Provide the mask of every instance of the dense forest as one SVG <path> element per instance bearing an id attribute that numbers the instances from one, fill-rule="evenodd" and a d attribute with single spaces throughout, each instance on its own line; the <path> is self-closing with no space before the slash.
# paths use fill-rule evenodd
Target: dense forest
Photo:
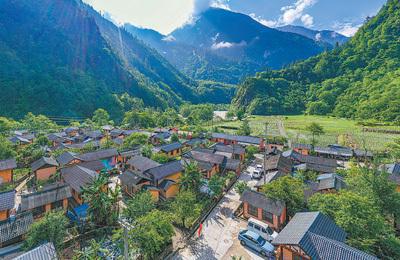
<path id="1" fill-rule="evenodd" d="M 257 74 L 256 77 L 249 78 L 240 86 L 232 105 L 239 107 L 245 107 L 249 113 L 264 115 L 273 114 L 292 114 L 304 112 L 311 114 L 326 115 L 330 114 L 341 117 L 384 120 L 400 122 L 400 59 L 400 43 L 399 39 L 400 31 L 400 2 L 396 0 L 390 0 L 375 17 L 367 19 L 366 23 L 349 42 L 333 50 L 297 63 L 284 69 L 275 71 L 270 70 Z"/>

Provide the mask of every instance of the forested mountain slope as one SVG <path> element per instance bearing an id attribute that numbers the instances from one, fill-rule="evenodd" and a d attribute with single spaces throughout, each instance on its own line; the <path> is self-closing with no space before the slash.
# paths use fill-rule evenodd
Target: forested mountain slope
<path id="1" fill-rule="evenodd" d="M 255 77 L 249 78 L 240 86 L 233 103 L 236 107 L 245 107 L 249 112 L 257 114 L 283 114 L 307 112 L 311 114 L 331 114 L 343 117 L 400 121 L 400 4 L 399 0 L 389 0 L 377 15 L 368 21 L 349 42 L 338 48 L 295 64 L 285 69 L 260 73 Z"/>
<path id="2" fill-rule="evenodd" d="M 120 114 L 120 103 L 113 94 L 121 94 L 126 92 L 135 97 L 141 98 L 147 106 L 165 107 L 178 104 L 184 100 L 197 101 L 194 84 L 155 51 L 149 48 L 126 31 L 117 27 L 79 0 L 0 0 L 0 110 L 2 115 L 20 117 L 30 111 L 55 116 L 89 116 L 97 107 L 107 108 L 112 114 Z"/>
<path id="3" fill-rule="evenodd" d="M 210 8 L 200 14 L 191 21 L 182 27 L 177 29 L 167 36 L 161 35 L 154 31 L 135 27 L 127 24 L 125 28 L 134 35 L 159 51 L 165 58 L 191 78 L 203 80 L 210 80 L 234 84 L 239 82 L 246 76 L 250 76 L 266 68 L 278 69 L 295 61 L 304 59 L 322 52 L 326 46 L 306 37 L 296 34 L 284 32 L 264 26 L 247 15 L 217 8 Z"/>

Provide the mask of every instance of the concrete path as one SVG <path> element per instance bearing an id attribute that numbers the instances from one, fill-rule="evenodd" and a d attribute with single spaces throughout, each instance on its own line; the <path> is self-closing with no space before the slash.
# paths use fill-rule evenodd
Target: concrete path
<path id="1" fill-rule="evenodd" d="M 246 228 L 247 223 L 240 219 L 234 217 L 234 211 L 238 208 L 241 203 L 239 194 L 232 188 L 223 198 L 217 206 L 208 217 L 203 224 L 203 231 L 201 237 L 197 237 L 197 233 L 193 238 L 186 242 L 185 248 L 179 251 L 179 253 L 172 259 L 183 259 L 187 260 L 198 259 L 210 260 L 215 259 L 231 259 L 232 256 L 241 256 L 245 259 L 262 259 L 253 252 L 241 246 L 237 238 L 239 231 Z M 256 181 L 250 179 L 250 174 L 242 173 L 242 174 L 239 180 L 243 180 L 249 183 L 250 187 L 255 185 Z"/>

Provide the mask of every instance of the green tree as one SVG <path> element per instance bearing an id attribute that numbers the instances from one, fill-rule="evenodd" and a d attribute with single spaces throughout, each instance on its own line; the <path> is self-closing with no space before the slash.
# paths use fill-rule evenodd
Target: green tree
<path id="1" fill-rule="evenodd" d="M 9 159 L 15 157 L 16 153 L 14 150 L 12 143 L 5 138 L 5 137 L 0 136 L 0 160 L 2 160 Z"/>
<path id="2" fill-rule="evenodd" d="M 108 178 L 107 174 L 102 172 L 98 176 L 93 183 L 83 188 L 83 198 L 85 202 L 89 204 L 88 213 L 89 217 L 93 223 L 103 226 L 115 224 L 117 220 L 118 216 L 118 199 L 120 191 L 118 187 L 113 191 L 107 187 L 108 183 Z"/>
<path id="3" fill-rule="evenodd" d="M 108 249 L 102 247 L 100 243 L 98 243 L 95 239 L 91 239 L 89 242 L 89 246 L 82 248 L 84 249 L 74 251 L 74 254 L 72 258 L 74 260 L 100 260 L 103 258 L 100 256 L 108 256 L 109 254 L 109 250 L 106 250 Z"/>
<path id="4" fill-rule="evenodd" d="M 150 145 L 144 145 L 141 150 L 142 157 L 143 156 L 149 158 L 153 157 L 152 156 L 152 146 Z"/>
<path id="5" fill-rule="evenodd" d="M 211 191 L 213 196 L 215 197 L 219 197 L 223 192 L 224 187 L 225 183 L 225 179 L 217 174 L 214 174 L 210 179 L 208 183 L 208 186 Z"/>
<path id="6" fill-rule="evenodd" d="M 133 198 L 129 199 L 126 204 L 126 207 L 123 212 L 125 217 L 126 217 L 132 221 L 148 213 L 153 210 L 156 206 L 151 194 L 147 191 L 141 191 L 143 192 L 136 193 Z"/>
<path id="7" fill-rule="evenodd" d="M 9 119 L 5 117 L 0 117 L 0 134 L 6 134 L 10 132 L 12 130 L 17 128 L 18 127 L 18 123 L 15 121 L 11 119 Z"/>
<path id="8" fill-rule="evenodd" d="M 285 176 L 263 186 L 262 190 L 268 197 L 272 199 L 284 201 L 286 205 L 287 209 L 288 217 L 292 217 L 298 212 L 305 208 L 304 201 L 304 186 L 302 181 L 298 179 L 294 178 L 290 176 Z"/>
<path id="9" fill-rule="evenodd" d="M 35 143 L 39 145 L 40 146 L 46 146 L 51 145 L 51 143 L 47 137 L 43 134 L 41 134 L 37 136 L 35 140 Z"/>
<path id="10" fill-rule="evenodd" d="M 101 126 L 105 125 L 110 124 L 110 118 L 109 113 L 104 109 L 100 108 L 95 111 L 94 111 L 93 115 L 92 120 L 97 126 Z"/>
<path id="11" fill-rule="evenodd" d="M 151 156 L 151 159 L 161 164 L 164 164 L 170 161 L 170 159 L 167 154 L 161 153 L 156 153 Z"/>
<path id="12" fill-rule="evenodd" d="M 64 215 L 64 211 L 53 211 L 45 214 L 43 218 L 36 222 L 35 222 L 30 226 L 24 242 L 24 249 L 31 249 L 40 245 L 46 242 L 52 242 L 54 245 L 57 251 L 61 250 L 63 246 L 63 242 L 67 235 L 67 231 L 68 219 Z"/>
<path id="13" fill-rule="evenodd" d="M 138 249 L 145 259 L 155 259 L 158 254 L 172 241 L 172 237 L 174 234 L 174 229 L 171 223 L 172 222 L 172 218 L 170 214 L 156 210 L 154 210 L 149 213 L 138 218 L 133 224 L 134 228 L 129 231 L 129 236 L 130 246 L 134 248 L 134 249 Z"/>
<path id="14" fill-rule="evenodd" d="M 123 143 L 123 147 L 126 148 L 131 148 L 139 145 L 143 145 L 147 144 L 148 140 L 148 136 L 142 133 L 134 133 L 124 139 Z"/>
<path id="15" fill-rule="evenodd" d="M 171 141 L 172 143 L 177 142 L 179 142 L 179 136 L 175 133 L 171 135 Z"/>
<path id="16" fill-rule="evenodd" d="M 22 120 L 21 123 L 21 127 L 22 127 L 28 130 L 35 131 L 47 131 L 57 129 L 58 127 L 54 122 L 45 116 L 44 115 L 40 115 L 36 116 L 32 113 L 29 112 Z"/>
<path id="17" fill-rule="evenodd" d="M 255 158 L 254 155 L 259 152 L 259 148 L 254 146 L 247 146 L 246 149 L 246 157 L 249 159 L 253 159 Z"/>
<path id="18" fill-rule="evenodd" d="M 172 202 L 171 209 L 174 215 L 183 227 L 187 227 L 187 224 L 199 217 L 201 211 L 201 207 L 198 203 L 197 205 L 196 197 L 195 193 L 189 190 L 181 190 L 177 195 L 174 201 Z"/>
<path id="19" fill-rule="evenodd" d="M 245 116 L 245 112 L 246 113 L 245 109 L 241 108 L 236 111 L 236 115 L 237 119 L 241 121 Z"/>
<path id="20" fill-rule="evenodd" d="M 202 174 L 200 172 L 197 164 L 195 163 L 188 163 L 190 164 L 186 165 L 185 169 L 179 181 L 180 183 L 180 189 L 183 190 L 190 190 L 196 193 L 198 193 L 202 184 L 203 184 L 202 178 Z"/>
<path id="21" fill-rule="evenodd" d="M 249 136 L 251 134 L 251 130 L 248 120 L 246 120 L 246 119 L 242 121 L 242 125 L 240 127 L 237 134 L 240 135 Z"/>
<path id="22" fill-rule="evenodd" d="M 395 160 L 396 160 L 400 159 L 400 138 L 396 138 L 393 142 L 387 145 L 388 151 L 389 151 L 389 155 Z"/>
<path id="23" fill-rule="evenodd" d="M 250 188 L 247 183 L 248 182 L 242 181 L 238 181 L 235 185 L 235 191 L 240 195 L 242 195 L 246 190 L 250 190 Z"/>
<path id="24" fill-rule="evenodd" d="M 310 132 L 312 136 L 312 145 L 315 146 L 316 144 L 316 137 L 317 137 L 324 134 L 325 133 L 323 127 L 320 125 L 314 122 L 313 122 L 305 128 L 307 129 L 306 130 Z"/>

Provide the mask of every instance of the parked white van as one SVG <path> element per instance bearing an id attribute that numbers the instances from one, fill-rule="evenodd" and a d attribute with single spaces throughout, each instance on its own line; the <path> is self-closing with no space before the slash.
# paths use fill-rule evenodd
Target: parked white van
<path id="1" fill-rule="evenodd" d="M 251 174 L 252 179 L 261 179 L 262 175 L 262 172 L 260 170 L 256 169 L 254 171 L 253 169 L 252 176 Z"/>
<path id="2" fill-rule="evenodd" d="M 273 239 L 277 237 L 278 233 L 276 232 L 265 223 L 256 219 L 252 218 L 249 218 L 248 221 L 247 229 L 252 231 L 258 234 L 268 241 L 272 241 Z"/>

